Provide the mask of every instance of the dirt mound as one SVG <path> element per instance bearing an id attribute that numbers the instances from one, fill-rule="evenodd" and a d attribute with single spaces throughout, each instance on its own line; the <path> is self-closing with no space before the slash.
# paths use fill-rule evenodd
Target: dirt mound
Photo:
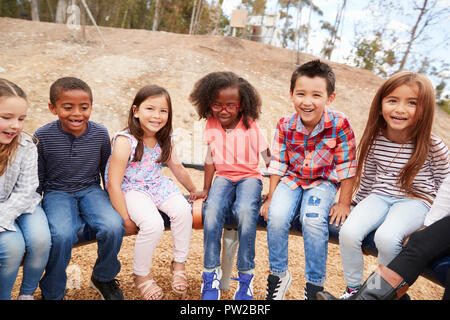
<path id="1" fill-rule="evenodd" d="M 174 125 L 177 142 L 184 147 L 180 152 L 186 161 L 203 160 L 201 138 L 203 122 L 198 120 L 194 109 L 187 100 L 195 81 L 210 71 L 232 71 L 245 78 L 259 90 L 263 101 L 263 111 L 259 124 L 271 142 L 277 119 L 294 111 L 289 99 L 289 80 L 295 65 L 296 53 L 272 46 L 230 37 L 212 36 L 193 36 L 160 32 L 111 28 L 100 28 L 108 46 L 104 47 L 94 27 L 87 27 L 87 42 L 74 40 L 72 31 L 65 25 L 5 18 L 0 19 L 0 77 L 7 78 L 22 87 L 29 96 L 30 108 L 25 127 L 30 133 L 55 118 L 47 109 L 49 86 L 58 78 L 64 76 L 75 76 L 84 80 L 92 87 L 94 98 L 94 109 L 91 119 L 105 125 L 111 135 L 124 127 L 128 110 L 135 94 L 140 87 L 152 82 L 167 88 L 171 95 L 174 107 Z M 371 100 L 382 79 L 365 70 L 331 62 L 337 77 L 336 90 L 337 96 L 331 107 L 343 112 L 348 116 L 358 139 L 362 134 Z M 67 299 L 98 299 L 97 295 L 89 287 L 89 279 L 96 256 L 96 243 L 74 249 L 71 264 L 81 269 L 81 282 L 79 288 L 68 290 Z M 290 236 L 290 267 L 293 274 L 293 283 L 286 298 L 290 299 L 303 299 L 304 276 L 303 238 Z M 191 255 L 187 265 L 190 289 L 189 299 L 199 299 L 201 281 L 203 233 L 195 230 L 192 237 Z M 165 291 L 169 292 L 169 266 L 172 242 L 170 232 L 166 232 L 155 253 L 152 274 Z M 135 237 L 126 237 L 119 257 L 123 265 L 119 277 L 127 299 L 139 299 L 131 279 L 132 251 Z M 257 232 L 257 274 L 255 284 L 255 296 L 260 299 L 264 298 L 268 266 L 266 232 Z M 345 288 L 338 246 L 330 244 L 329 248 L 327 289 L 338 296 Z M 422 278 L 413 287 L 410 292 L 413 299 L 440 299 L 444 289 Z M 450 116 L 438 109 L 434 130 L 450 146 Z M 190 170 L 195 184 L 202 188 L 203 177 L 201 172 Z M 376 265 L 376 258 L 366 257 L 366 277 Z M 311 55 L 301 54 L 300 63 L 313 59 Z M 235 287 L 233 283 L 230 292 L 224 295 L 224 299 L 231 299 Z M 264 193 L 269 188 L 267 179 L 264 183 Z M 167 294 L 165 299 L 175 299 L 173 295 Z M 18 293 L 17 282 L 13 297 Z M 172 176 L 166 169 L 165 174 Z"/>

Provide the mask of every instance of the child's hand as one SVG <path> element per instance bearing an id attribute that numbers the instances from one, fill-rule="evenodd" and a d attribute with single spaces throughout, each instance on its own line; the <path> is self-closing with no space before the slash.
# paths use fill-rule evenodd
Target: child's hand
<path id="1" fill-rule="evenodd" d="M 333 206 L 330 210 L 329 216 L 331 217 L 330 220 L 329 224 L 333 224 L 334 221 L 336 226 L 342 225 L 345 221 L 347 217 L 350 213 L 350 205 L 338 203 Z"/>
<path id="2" fill-rule="evenodd" d="M 208 196 L 208 192 L 205 190 L 201 190 L 203 191 L 196 191 L 190 192 L 190 195 L 188 201 L 190 202 L 194 201 L 198 199 L 202 199 L 206 200 L 207 196 Z"/>
<path id="3" fill-rule="evenodd" d="M 260 210 L 260 214 L 263 218 L 264 216 L 264 220 L 267 221 L 267 217 L 269 209 L 270 203 L 272 201 L 268 200 L 268 195 L 264 195 L 266 196 L 263 196 L 264 201 L 265 201 L 262 205 Z"/>
<path id="4" fill-rule="evenodd" d="M 131 235 L 135 235 L 138 233 L 139 229 L 135 223 L 131 220 L 129 219 L 124 221 L 123 225 L 125 228 L 125 236 Z"/>
<path id="5" fill-rule="evenodd" d="M 269 194 L 268 193 L 263 195 L 262 194 L 262 198 L 261 201 L 264 202 L 268 199 Z"/>

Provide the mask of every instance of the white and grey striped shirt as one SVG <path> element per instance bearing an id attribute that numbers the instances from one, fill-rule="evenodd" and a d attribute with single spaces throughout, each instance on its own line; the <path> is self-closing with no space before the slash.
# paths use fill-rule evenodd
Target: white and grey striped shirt
<path id="1" fill-rule="evenodd" d="M 399 175 L 401 170 L 410 158 L 414 150 L 414 143 L 409 143 L 401 144 L 390 141 L 384 136 L 380 134 L 375 140 L 370 152 L 365 161 L 361 181 L 360 187 L 353 201 L 356 204 L 371 193 L 381 194 L 398 197 L 406 197 L 404 190 L 398 184 Z M 431 145 L 429 154 L 424 164 L 417 174 L 413 182 L 412 187 L 417 193 L 424 196 L 428 201 L 423 202 L 430 207 L 442 182 L 450 173 L 449 156 L 449 150 L 442 140 L 436 136 L 432 136 L 431 141 Z"/>

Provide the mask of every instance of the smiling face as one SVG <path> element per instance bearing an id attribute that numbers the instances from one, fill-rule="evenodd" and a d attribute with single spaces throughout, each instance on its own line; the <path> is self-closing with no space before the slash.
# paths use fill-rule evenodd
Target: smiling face
<path id="1" fill-rule="evenodd" d="M 49 108 L 52 113 L 58 116 L 61 123 L 61 126 L 64 131 L 72 134 L 78 137 L 82 135 L 86 131 L 88 122 L 92 109 L 91 96 L 85 91 L 77 89 L 75 90 L 69 90 L 60 92 L 57 99 L 54 104 L 49 103 Z"/>
<path id="2" fill-rule="evenodd" d="M 291 99 L 297 112 L 300 116 L 303 124 L 309 132 L 312 132 L 315 127 L 319 122 L 324 112 L 325 106 L 332 102 L 335 97 L 335 93 L 332 93 L 329 97 L 327 91 L 327 84 L 326 79 L 319 77 L 315 77 L 311 78 L 306 76 L 301 76 L 296 79 L 294 90 L 291 93 Z"/>
<path id="3" fill-rule="evenodd" d="M 138 106 L 133 106 L 133 112 L 135 118 L 139 119 L 140 125 L 143 130 L 145 136 L 153 136 L 167 124 L 170 112 L 168 102 L 164 95 L 159 95 L 155 96 L 151 96 L 146 99 Z"/>
<path id="4" fill-rule="evenodd" d="M 386 131 L 386 137 L 392 141 L 407 142 L 410 138 L 410 134 L 416 122 L 415 116 L 418 98 L 418 89 L 417 85 L 408 85 L 404 84 L 396 88 L 392 92 L 382 99 L 382 115 L 387 124 Z"/>
<path id="5" fill-rule="evenodd" d="M 27 113 L 27 109 L 28 105 L 26 100 L 20 97 L 15 96 L 0 98 L 0 144 L 9 144 L 23 129 L 24 121 L 26 117 Z"/>
<path id="6" fill-rule="evenodd" d="M 239 122 L 240 118 L 240 99 L 239 88 L 235 87 L 228 87 L 219 90 L 216 97 L 213 102 L 212 114 L 218 120 L 221 125 L 223 129 L 234 129 Z M 214 109 L 220 107 L 218 106 L 222 106 L 221 111 L 215 111 Z"/>

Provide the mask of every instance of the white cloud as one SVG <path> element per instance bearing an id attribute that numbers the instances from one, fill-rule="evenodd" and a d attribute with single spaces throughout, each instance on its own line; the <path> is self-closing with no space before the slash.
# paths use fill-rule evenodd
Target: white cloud
<path id="1" fill-rule="evenodd" d="M 224 0 L 222 4 L 222 9 L 223 11 L 226 15 L 231 17 L 232 10 L 237 9 L 235 8 L 241 4 L 241 0 Z"/>
<path id="2" fill-rule="evenodd" d="M 391 20 L 387 25 L 386 28 L 390 30 L 397 31 L 409 31 L 410 29 L 410 27 L 408 25 L 401 22 L 395 20 Z"/>

